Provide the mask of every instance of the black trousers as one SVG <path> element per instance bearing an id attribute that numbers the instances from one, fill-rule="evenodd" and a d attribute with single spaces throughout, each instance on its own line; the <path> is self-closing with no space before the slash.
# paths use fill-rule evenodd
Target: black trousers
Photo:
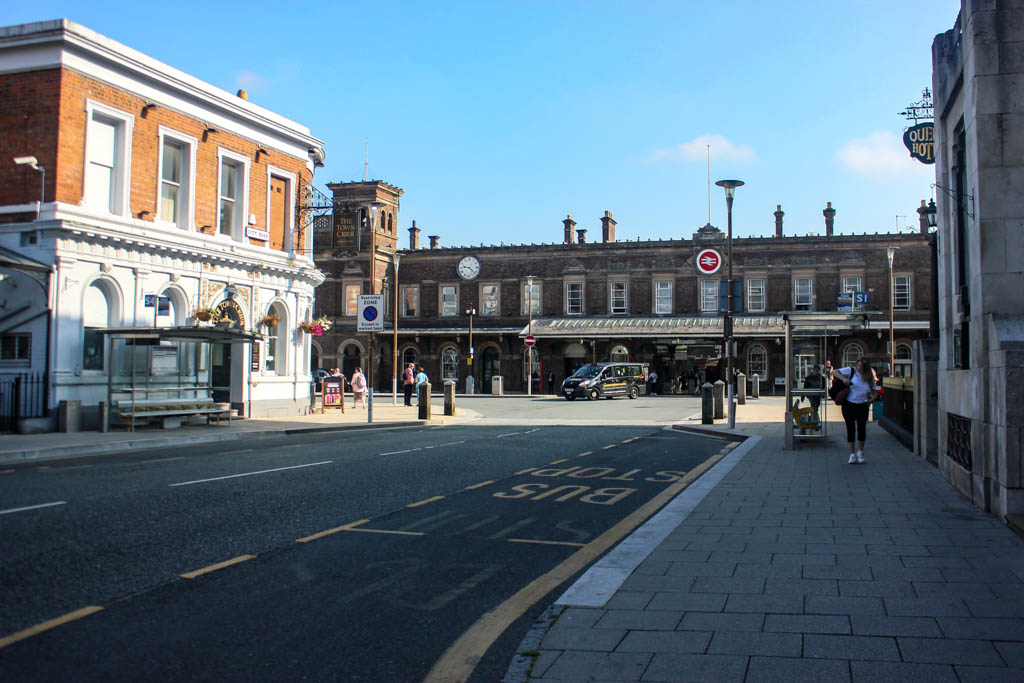
<path id="1" fill-rule="evenodd" d="M 866 426 L 870 405 L 870 403 L 852 403 L 846 400 L 842 405 L 841 410 L 846 425 L 847 433 L 847 441 L 851 443 L 855 441 L 865 442 L 866 438 Z"/>
<path id="2" fill-rule="evenodd" d="M 404 398 L 404 406 L 412 406 L 411 400 L 414 386 L 414 384 L 403 384 Z"/>

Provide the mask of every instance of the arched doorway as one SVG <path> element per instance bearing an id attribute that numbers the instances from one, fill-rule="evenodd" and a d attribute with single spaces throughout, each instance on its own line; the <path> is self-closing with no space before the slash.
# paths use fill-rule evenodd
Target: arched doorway
<path id="1" fill-rule="evenodd" d="M 362 368 L 362 356 L 360 347 L 353 343 L 349 343 L 343 349 L 340 369 L 346 378 L 350 378 L 356 368 Z M 364 372 L 365 375 L 365 368 L 363 368 Z"/>
<path id="2" fill-rule="evenodd" d="M 582 344 L 576 343 L 571 343 L 566 346 L 563 353 L 565 368 L 565 377 L 569 377 L 577 370 L 581 367 L 586 364 L 586 350 Z"/>
<path id="3" fill-rule="evenodd" d="M 482 393 L 491 393 L 492 378 L 500 375 L 500 362 L 498 349 L 492 346 L 489 346 L 484 349 L 482 356 L 483 370 L 483 380 Z"/>

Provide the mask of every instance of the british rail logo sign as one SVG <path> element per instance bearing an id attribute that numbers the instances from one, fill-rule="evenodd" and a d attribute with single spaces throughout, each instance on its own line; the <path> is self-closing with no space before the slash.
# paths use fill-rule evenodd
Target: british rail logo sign
<path id="1" fill-rule="evenodd" d="M 696 261 L 698 270 L 703 274 L 708 275 L 712 274 L 718 271 L 722 264 L 722 257 L 720 253 L 713 249 L 703 249 L 697 255 Z"/>
<path id="2" fill-rule="evenodd" d="M 935 164 L 934 149 L 935 145 L 934 138 L 934 122 L 926 122 L 918 124 L 907 129 L 903 137 L 904 144 L 910 152 L 910 156 L 925 164 Z"/>

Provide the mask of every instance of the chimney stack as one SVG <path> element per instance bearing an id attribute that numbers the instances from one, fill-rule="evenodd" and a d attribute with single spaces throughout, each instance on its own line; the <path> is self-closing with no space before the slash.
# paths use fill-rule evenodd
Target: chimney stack
<path id="1" fill-rule="evenodd" d="M 921 207 L 916 210 L 919 215 L 919 230 L 920 234 L 925 235 L 929 234 L 928 217 L 928 208 L 925 200 L 921 199 Z"/>
<path id="2" fill-rule="evenodd" d="M 437 249 L 438 247 L 440 237 L 437 235 L 431 235 L 433 236 L 428 236 L 430 248 L 432 250 Z"/>
<path id="3" fill-rule="evenodd" d="M 576 224 L 576 223 L 572 218 L 571 213 L 562 221 L 564 226 L 564 236 L 563 243 L 568 244 L 572 244 L 574 241 L 574 234 L 573 230 Z"/>
<path id="4" fill-rule="evenodd" d="M 586 244 L 586 235 L 587 229 L 577 229 L 576 232 L 578 236 L 578 240 L 579 244 Z"/>
<path id="5" fill-rule="evenodd" d="M 604 215 L 601 219 L 602 227 L 602 238 L 604 243 L 615 242 L 615 228 L 616 222 L 612 218 L 612 213 L 605 210 Z"/>
<path id="6" fill-rule="evenodd" d="M 776 233 L 775 237 L 779 238 L 783 237 L 783 221 L 784 213 L 781 209 L 780 203 L 777 207 L 776 213 L 774 211 Z"/>
<path id="7" fill-rule="evenodd" d="M 419 236 L 420 230 L 416 226 L 416 222 L 414 219 L 412 222 L 412 227 L 408 228 L 409 234 L 409 245 L 411 250 L 419 250 Z"/>
<path id="8" fill-rule="evenodd" d="M 822 211 L 825 218 L 825 222 L 826 236 L 830 238 L 833 234 L 834 218 L 836 210 L 832 208 L 831 202 L 827 202 L 827 207 Z"/>

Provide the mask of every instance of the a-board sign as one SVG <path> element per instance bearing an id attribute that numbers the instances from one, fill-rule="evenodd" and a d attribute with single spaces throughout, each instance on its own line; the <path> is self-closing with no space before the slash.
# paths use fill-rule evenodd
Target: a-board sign
<path id="1" fill-rule="evenodd" d="M 329 376 L 322 379 L 322 405 L 325 407 L 337 407 L 343 405 L 344 377 L 337 377 Z"/>

